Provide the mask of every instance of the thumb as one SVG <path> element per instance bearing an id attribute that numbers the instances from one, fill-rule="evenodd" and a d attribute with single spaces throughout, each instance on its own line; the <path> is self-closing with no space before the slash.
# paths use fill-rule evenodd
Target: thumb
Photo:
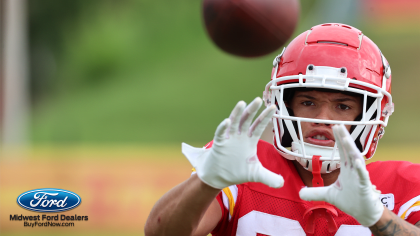
<path id="1" fill-rule="evenodd" d="M 328 200 L 328 196 L 330 187 L 329 186 L 327 187 L 309 187 L 301 189 L 299 193 L 301 199 L 307 201 L 325 201 L 329 202 Z"/>
<path id="2" fill-rule="evenodd" d="M 264 184 L 270 187 L 277 188 L 283 187 L 284 183 L 284 180 L 282 176 L 278 174 L 272 172 L 265 168 L 260 164 L 259 163 L 257 172 L 256 173 L 254 180 L 256 180 L 253 182 L 259 182 Z"/>
<path id="3" fill-rule="evenodd" d="M 185 143 L 182 143 L 182 152 L 186 157 L 194 168 L 196 168 L 198 164 L 199 160 L 198 160 L 201 155 L 211 149 L 197 148 L 193 147 Z"/>

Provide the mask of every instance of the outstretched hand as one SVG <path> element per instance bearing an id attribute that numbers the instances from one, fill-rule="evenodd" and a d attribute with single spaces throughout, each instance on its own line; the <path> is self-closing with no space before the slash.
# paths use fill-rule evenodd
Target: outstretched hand
<path id="1" fill-rule="evenodd" d="M 366 168 L 364 159 L 344 125 L 335 125 L 333 129 L 335 140 L 337 144 L 340 155 L 340 161 L 341 165 L 340 172 L 338 179 L 333 185 L 325 187 L 317 187 L 305 188 L 300 191 L 300 196 L 303 200 L 312 201 L 324 201 L 329 202 L 348 214 L 352 216 L 361 224 L 368 227 L 372 226 L 379 220 L 382 215 L 384 208 L 379 199 L 380 191 L 376 190 L 376 187 L 371 183 L 369 174 Z"/>
<path id="2" fill-rule="evenodd" d="M 217 128 L 211 149 L 195 148 L 184 143 L 182 145 L 182 152 L 187 158 L 196 170 L 199 178 L 206 184 L 218 189 L 222 189 L 230 185 L 239 184 L 246 182 L 260 182 L 272 187 L 278 188 L 283 186 L 284 180 L 281 176 L 270 171 L 263 167 L 257 157 L 257 144 L 260 137 L 271 118 L 275 112 L 276 108 L 274 105 L 267 107 L 256 119 L 252 124 L 252 121 L 262 104 L 261 98 L 256 98 L 253 102 L 246 106 L 245 102 L 241 101 L 237 103 L 229 118 L 225 119 Z"/>

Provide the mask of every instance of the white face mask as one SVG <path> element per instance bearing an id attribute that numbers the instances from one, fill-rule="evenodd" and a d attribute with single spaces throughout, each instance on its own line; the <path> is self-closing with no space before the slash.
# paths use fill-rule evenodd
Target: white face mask
<path id="1" fill-rule="evenodd" d="M 278 107 L 277 113 L 273 116 L 273 122 L 275 134 L 275 141 L 274 145 L 281 154 L 286 158 L 292 160 L 296 160 L 306 169 L 312 171 L 312 159 L 313 155 L 317 155 L 321 156 L 320 160 L 323 161 L 321 173 L 328 173 L 335 170 L 340 167 L 340 159 L 337 147 L 329 147 L 311 144 L 303 142 L 303 140 L 298 138 L 302 136 L 302 122 L 352 125 L 351 136 L 361 150 L 363 157 L 368 151 L 372 144 L 375 148 L 378 141 L 378 131 L 383 133 L 383 128 L 387 125 L 389 117 L 393 111 L 392 96 L 383 88 L 378 87 L 371 84 L 355 80 L 347 77 L 347 69 L 321 66 L 307 65 L 306 75 L 299 75 L 287 76 L 276 78 L 278 68 L 276 65 L 276 71 L 273 75 L 272 81 L 268 83 L 264 92 L 264 101 L 267 106 L 278 101 L 277 107 Z M 289 113 L 284 102 L 284 93 L 287 89 L 304 88 L 329 89 L 360 94 L 363 96 L 363 108 L 360 121 L 327 120 L 307 118 L 292 116 Z M 385 95 L 389 101 L 381 113 L 381 102 Z M 284 146 L 284 141 L 286 133 L 291 141 L 289 146 Z M 374 101 L 369 105 L 368 100 Z"/>

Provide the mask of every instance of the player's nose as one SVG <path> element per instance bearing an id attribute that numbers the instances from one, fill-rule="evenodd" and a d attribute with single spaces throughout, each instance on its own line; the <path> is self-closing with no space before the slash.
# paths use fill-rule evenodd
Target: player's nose
<path id="1" fill-rule="evenodd" d="M 320 106 L 316 113 L 315 117 L 314 117 L 315 119 L 330 120 L 332 119 L 331 115 L 332 111 L 330 111 L 329 107 L 325 105 L 321 106 Z M 312 123 L 313 126 L 325 126 L 330 127 L 333 125 L 326 123 Z"/>

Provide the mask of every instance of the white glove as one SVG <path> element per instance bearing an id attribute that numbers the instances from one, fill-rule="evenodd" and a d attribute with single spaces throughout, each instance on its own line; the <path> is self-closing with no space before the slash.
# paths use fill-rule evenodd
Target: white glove
<path id="1" fill-rule="evenodd" d="M 255 121 L 251 126 L 251 122 L 262 104 L 261 98 L 257 98 L 245 108 L 246 104 L 242 101 L 238 102 L 231 114 L 229 118 L 224 120 L 217 128 L 211 149 L 195 148 L 184 143 L 182 145 L 182 151 L 195 169 L 200 179 L 208 185 L 218 189 L 222 189 L 229 186 L 246 182 L 260 182 L 272 187 L 278 188 L 283 186 L 284 180 L 281 176 L 270 171 L 263 167 L 257 157 L 257 144 L 261 135 L 277 108 L 273 105 L 266 108 Z"/>
<path id="2" fill-rule="evenodd" d="M 309 201 L 325 201 L 334 205 L 346 213 L 352 216 L 362 225 L 368 227 L 372 226 L 379 220 L 382 215 L 384 208 L 379 199 L 380 192 L 376 188 L 370 181 L 369 174 L 366 168 L 364 159 L 359 151 L 350 135 L 344 125 L 334 125 L 333 129 L 335 140 L 339 149 L 341 168 L 338 179 L 332 186 L 322 187 L 303 188 L 300 192 L 301 199 Z"/>

